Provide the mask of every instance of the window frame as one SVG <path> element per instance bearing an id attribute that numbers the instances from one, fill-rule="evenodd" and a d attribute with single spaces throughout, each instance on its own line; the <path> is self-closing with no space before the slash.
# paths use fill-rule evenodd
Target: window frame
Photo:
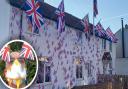
<path id="1" fill-rule="evenodd" d="M 103 74 L 110 74 L 110 76 L 113 72 L 112 67 L 112 61 L 108 61 L 104 60 L 103 63 Z"/>
<path id="2" fill-rule="evenodd" d="M 41 76 L 43 80 L 41 81 L 43 82 L 38 82 L 37 83 L 38 79 L 36 79 L 36 84 L 45 83 L 51 83 L 52 81 L 51 72 L 51 68 L 50 63 L 42 62 L 44 61 L 39 61 L 39 63 L 43 64 L 43 69 L 42 69 L 43 71 L 42 72 L 38 72 L 37 76 L 38 78 L 39 75 L 43 75 Z M 50 81 L 46 81 L 46 68 L 47 66 L 50 67 Z M 38 71 L 42 68 L 42 65 L 41 67 L 40 64 L 38 69 L 40 69 Z"/>
<path id="3" fill-rule="evenodd" d="M 82 64 L 78 64 L 76 65 L 76 79 L 82 79 L 83 78 L 83 67 Z M 80 68 L 77 70 L 77 68 Z M 81 71 L 80 73 L 79 71 Z M 79 73 L 77 74 L 77 73 Z M 78 72 L 77 71 L 78 71 Z M 78 76 L 77 75 L 78 75 Z"/>
<path id="4" fill-rule="evenodd" d="M 112 51 L 112 42 L 109 42 L 109 49 L 111 53 Z"/>
<path id="5" fill-rule="evenodd" d="M 104 39 L 102 39 L 102 49 L 106 49 L 106 40 Z"/>
<path id="6" fill-rule="evenodd" d="M 44 83 L 44 69 L 42 69 L 43 71 L 42 72 L 40 70 L 42 68 L 42 66 L 40 65 L 40 63 L 43 64 L 43 68 L 44 68 L 44 64 L 42 63 L 42 61 L 39 61 L 38 72 L 37 74 L 36 82 L 37 84 Z M 41 82 L 38 82 L 38 77 L 39 77 L 39 75 L 42 75 L 43 74 L 43 76 L 41 76 L 42 81 Z M 43 73 L 42 73 L 43 72 Z M 40 78 L 39 78 L 40 79 Z"/>
<path id="7" fill-rule="evenodd" d="M 46 83 L 51 82 L 51 67 L 49 63 L 45 63 L 44 66 L 44 82 Z M 50 77 L 50 81 L 46 82 L 46 74 L 47 76 L 46 71 L 46 67 L 50 67 L 50 75 L 49 73 Z"/>
<path id="8" fill-rule="evenodd" d="M 92 66 L 91 68 L 92 63 L 91 62 L 88 62 L 87 64 L 86 62 L 87 74 L 88 77 L 92 76 Z"/>

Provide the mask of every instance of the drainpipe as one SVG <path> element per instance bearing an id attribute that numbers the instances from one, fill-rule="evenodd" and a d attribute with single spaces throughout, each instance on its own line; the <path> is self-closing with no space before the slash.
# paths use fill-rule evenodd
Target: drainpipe
<path id="1" fill-rule="evenodd" d="M 20 29 L 19 38 L 21 41 L 22 37 L 22 24 L 23 20 L 22 22 L 23 18 L 23 12 L 21 11 L 20 24 Z"/>
<path id="2" fill-rule="evenodd" d="M 125 50 L 124 43 L 124 31 L 123 22 L 123 18 L 121 18 L 122 30 L 122 55 L 124 59 L 125 57 L 125 51 L 124 48 Z"/>

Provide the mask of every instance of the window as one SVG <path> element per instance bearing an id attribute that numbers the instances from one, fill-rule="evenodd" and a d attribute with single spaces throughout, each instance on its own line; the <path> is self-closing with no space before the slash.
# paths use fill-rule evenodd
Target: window
<path id="1" fill-rule="evenodd" d="M 106 49 L 106 40 L 104 39 L 102 39 L 102 49 Z"/>
<path id="2" fill-rule="evenodd" d="M 104 44 L 103 40 L 104 40 L 103 38 L 102 41 L 102 50 L 104 46 Z"/>
<path id="3" fill-rule="evenodd" d="M 37 81 L 36 82 L 38 83 L 51 82 L 51 67 L 49 66 L 50 65 L 41 61 L 39 61 L 39 65 L 37 77 Z"/>
<path id="4" fill-rule="evenodd" d="M 90 62 L 86 64 L 87 67 L 88 77 L 91 76 L 92 76 L 91 63 L 92 62 Z"/>
<path id="5" fill-rule="evenodd" d="M 112 53 L 112 42 L 110 42 L 109 45 L 109 49 Z"/>
<path id="6" fill-rule="evenodd" d="M 78 65 L 76 65 L 76 77 L 77 79 L 82 78 L 83 75 L 82 74 L 83 70 L 82 72 L 82 65 L 80 64 Z"/>
<path id="7" fill-rule="evenodd" d="M 103 74 L 107 74 L 107 64 L 109 63 L 106 63 L 105 59 L 103 62 Z"/>
<path id="8" fill-rule="evenodd" d="M 103 63 L 103 73 L 106 74 L 112 74 L 112 63 L 113 62 L 104 60 Z"/>
<path id="9" fill-rule="evenodd" d="M 106 40 L 104 38 L 104 49 L 106 49 Z"/>
<path id="10" fill-rule="evenodd" d="M 113 71 L 112 68 L 112 62 L 110 60 L 109 66 L 109 70 L 108 71 L 110 75 L 111 73 L 111 76 Z"/>
<path id="11" fill-rule="evenodd" d="M 44 63 L 40 61 L 39 60 L 39 65 L 37 77 L 37 83 L 44 83 Z"/>
<path id="12" fill-rule="evenodd" d="M 50 77 L 51 73 L 51 69 L 50 66 L 45 66 L 45 82 L 50 82 L 51 80 L 51 75 Z"/>

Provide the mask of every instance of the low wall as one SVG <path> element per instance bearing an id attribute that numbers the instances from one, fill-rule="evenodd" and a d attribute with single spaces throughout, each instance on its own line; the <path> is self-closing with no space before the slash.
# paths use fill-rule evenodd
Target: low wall
<path id="1" fill-rule="evenodd" d="M 73 87 L 72 89 L 128 89 L 128 76 L 126 75 L 98 75 L 98 83 L 94 85 L 90 85 L 78 86 Z"/>
<path id="2" fill-rule="evenodd" d="M 77 86 L 71 89 L 112 89 L 111 85 L 112 87 L 112 84 L 110 83 L 100 83 L 102 84 L 91 85 L 79 86 Z M 118 88 L 117 87 L 117 89 L 118 89 Z"/>

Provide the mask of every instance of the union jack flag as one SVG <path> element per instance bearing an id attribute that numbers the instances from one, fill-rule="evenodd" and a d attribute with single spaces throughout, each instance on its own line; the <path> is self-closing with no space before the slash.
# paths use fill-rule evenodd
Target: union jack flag
<path id="1" fill-rule="evenodd" d="M 59 6 L 56 11 L 57 17 L 58 15 L 57 24 L 57 28 L 59 32 L 64 32 L 65 28 L 65 21 L 64 16 L 65 18 L 64 7 L 64 0 L 62 0 Z"/>
<path id="2" fill-rule="evenodd" d="M 101 37 L 105 38 L 106 37 L 106 33 L 100 22 L 98 22 L 96 26 L 96 32 L 99 37 Z"/>
<path id="3" fill-rule="evenodd" d="M 7 47 L 2 48 L 0 52 L 0 57 L 1 55 L 2 60 L 9 62 L 10 62 L 10 58 L 9 47 L 5 46 Z"/>
<path id="4" fill-rule="evenodd" d="M 106 29 L 107 38 L 111 41 L 115 43 L 118 41 L 116 40 L 118 40 L 109 27 Z"/>
<path id="5" fill-rule="evenodd" d="M 22 56 L 26 59 L 30 58 L 30 59 L 34 60 L 33 52 L 32 51 L 30 46 L 25 43 L 22 45 L 22 49 L 20 53 L 20 56 Z"/>
<path id="6" fill-rule="evenodd" d="M 89 21 L 88 14 L 81 20 L 83 21 L 81 21 L 84 27 L 84 32 L 89 32 Z"/>
<path id="7" fill-rule="evenodd" d="M 26 13 L 33 27 L 33 32 L 39 34 L 39 29 L 41 29 L 41 27 L 44 23 L 44 19 L 41 13 L 41 11 L 40 4 L 38 0 L 26 0 L 24 7 Z"/>
<path id="8" fill-rule="evenodd" d="M 89 19 L 88 14 L 81 20 L 81 24 L 82 23 L 84 27 L 84 32 L 87 34 L 85 34 L 88 39 L 90 39 L 90 35 L 89 24 Z"/>
<path id="9" fill-rule="evenodd" d="M 93 0 L 93 14 L 95 18 L 96 16 L 97 15 L 98 15 L 97 2 L 97 0 Z"/>

